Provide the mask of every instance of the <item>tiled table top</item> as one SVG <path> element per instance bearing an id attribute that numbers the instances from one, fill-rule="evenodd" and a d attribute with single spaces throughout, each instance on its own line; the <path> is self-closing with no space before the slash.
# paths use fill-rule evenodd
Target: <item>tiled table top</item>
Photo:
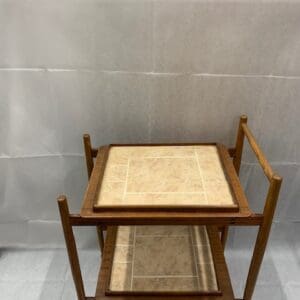
<path id="1" fill-rule="evenodd" d="M 116 206 L 141 206 L 145 205 L 166 206 L 197 206 L 201 207 L 210 206 L 235 206 L 232 194 L 223 169 L 217 149 L 216 145 L 193 145 L 191 146 L 115 146 L 110 148 L 109 153 L 99 195 L 94 207 L 101 208 Z"/>
<path id="2" fill-rule="evenodd" d="M 209 241 L 205 227 L 181 226 L 120 226 L 118 230 L 110 283 L 110 290 L 115 291 L 202 291 L 218 291 L 216 276 Z"/>

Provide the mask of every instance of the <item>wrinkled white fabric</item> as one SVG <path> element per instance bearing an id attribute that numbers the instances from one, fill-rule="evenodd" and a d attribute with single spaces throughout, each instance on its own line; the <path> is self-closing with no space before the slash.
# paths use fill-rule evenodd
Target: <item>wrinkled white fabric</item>
<path id="1" fill-rule="evenodd" d="M 245 113 L 249 118 L 249 125 L 274 167 L 284 178 L 281 196 L 275 218 L 277 222 L 300 222 L 300 117 L 300 39 L 299 35 L 300 1 L 279 2 L 275 1 L 243 1 L 215 3 L 208 1 L 96 1 L 0 1 L 0 246 L 37 246 L 54 247 L 64 245 L 56 201 L 56 197 L 63 193 L 67 195 L 71 211 L 78 213 L 87 181 L 81 134 L 89 132 L 95 146 L 110 143 L 196 141 L 219 141 L 231 147 L 234 143 L 239 115 Z M 267 184 L 250 150 L 245 148 L 241 177 L 251 205 L 256 210 L 262 209 Z M 94 230 L 85 228 L 85 234 L 79 236 L 80 246 L 96 246 Z"/>

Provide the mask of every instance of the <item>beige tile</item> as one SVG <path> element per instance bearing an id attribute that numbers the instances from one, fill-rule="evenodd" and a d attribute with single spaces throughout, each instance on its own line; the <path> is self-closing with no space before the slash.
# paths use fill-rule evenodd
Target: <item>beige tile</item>
<path id="1" fill-rule="evenodd" d="M 136 147 L 128 147 L 124 146 L 122 147 L 114 147 L 110 148 L 109 155 L 108 163 L 111 164 L 127 164 L 128 160 L 133 154 L 133 151 L 134 153 Z M 138 148 L 136 151 L 138 155 Z"/>
<path id="2" fill-rule="evenodd" d="M 132 275 L 131 264 L 133 251 L 134 251 L 133 274 L 132 288 L 136 291 L 202 291 L 212 291 L 217 290 L 217 285 L 215 272 L 206 230 L 205 226 L 139 226 L 135 227 L 121 226 L 118 231 L 117 244 L 122 236 L 121 234 L 125 232 L 125 237 L 132 236 L 132 232 L 136 229 L 135 245 L 123 246 L 117 245 L 114 258 L 111 282 L 111 289 L 117 291 L 122 291 L 130 290 L 130 280 Z M 129 263 L 120 263 L 125 261 Z"/>
<path id="3" fill-rule="evenodd" d="M 106 192 L 113 192 L 117 194 L 123 194 L 125 186 L 125 182 L 123 181 L 110 181 L 104 180 L 101 186 L 101 191 Z"/>
<path id="4" fill-rule="evenodd" d="M 204 184 L 208 203 L 219 205 L 225 204 L 228 205 L 233 205 L 234 203 L 233 197 L 229 186 L 227 182 L 217 181 L 205 181 Z"/>
<path id="5" fill-rule="evenodd" d="M 109 154 L 109 163 L 114 164 L 126 164 L 128 159 L 140 158 L 147 157 L 195 157 L 194 146 L 128 146 L 116 147 L 111 147 Z"/>
<path id="6" fill-rule="evenodd" d="M 135 228 L 134 226 L 120 226 L 118 227 L 116 243 L 118 245 L 131 245 L 133 244 L 133 240 Z"/>
<path id="7" fill-rule="evenodd" d="M 118 205 L 122 203 L 122 198 L 123 200 L 122 194 L 118 194 L 113 192 L 100 192 L 99 197 L 97 202 L 97 206 L 105 206 Z"/>
<path id="8" fill-rule="evenodd" d="M 146 236 L 142 237 L 136 237 L 136 242 L 134 262 L 134 270 L 133 272 L 134 276 L 140 276 L 159 275 L 163 276 L 170 275 L 195 275 L 195 267 L 193 255 L 193 249 L 189 237 L 160 237 Z"/>
<path id="9" fill-rule="evenodd" d="M 195 151 L 199 159 L 202 159 L 208 157 L 217 158 L 219 157 L 217 147 L 213 145 L 208 145 L 204 146 L 195 146 Z"/>
<path id="10" fill-rule="evenodd" d="M 226 181 L 226 179 L 224 171 L 219 155 L 215 146 L 207 146 L 206 148 L 198 149 L 196 151 L 198 160 L 202 174 L 204 180 L 217 180 Z"/>
<path id="11" fill-rule="evenodd" d="M 182 235 L 189 235 L 189 226 L 137 226 L 136 229 L 136 234 L 139 235 L 155 235 L 166 236 L 170 236 L 177 235 L 175 236 Z"/>
<path id="12" fill-rule="evenodd" d="M 194 146 L 156 146 L 152 147 L 149 147 L 145 152 L 144 157 L 195 157 Z"/>
<path id="13" fill-rule="evenodd" d="M 207 201 L 204 193 L 200 193 L 190 194 L 186 193 L 174 194 L 170 193 L 162 194 L 158 193 L 158 194 L 143 193 L 135 194 L 131 194 L 127 193 L 124 198 L 124 202 L 127 205 L 171 205 L 169 206 L 184 205 L 186 206 L 191 205 L 206 205 Z"/>
<path id="14" fill-rule="evenodd" d="M 127 166 L 128 165 L 121 165 L 111 164 L 107 164 L 106 166 L 103 180 L 110 181 L 124 181 L 126 180 Z"/>
<path id="15" fill-rule="evenodd" d="M 197 157 L 198 161 L 201 168 L 202 168 L 208 165 L 213 165 L 222 166 L 221 161 L 218 155 L 219 154 L 210 154 L 208 155 L 201 156 L 197 155 Z"/>
<path id="16" fill-rule="evenodd" d="M 216 291 L 218 290 L 218 286 L 216 278 L 215 269 L 213 264 L 200 264 L 202 265 L 197 265 L 198 269 L 199 286 L 199 290 L 208 291 Z"/>
<path id="17" fill-rule="evenodd" d="M 114 256 L 114 263 L 127 263 L 132 262 L 133 246 L 129 245 L 118 245 L 115 247 Z"/>
<path id="18" fill-rule="evenodd" d="M 201 179 L 196 160 L 195 158 L 178 158 L 174 159 L 166 158 L 151 158 L 147 159 L 139 159 L 131 160 L 129 166 L 127 190 L 129 192 L 201 192 L 202 188 Z"/>
<path id="19" fill-rule="evenodd" d="M 110 182 L 104 181 L 101 186 L 100 192 L 98 198 L 97 204 L 100 205 L 108 205 L 119 204 L 122 202 L 124 191 L 125 186 L 125 182 Z"/>
<path id="20" fill-rule="evenodd" d="M 114 263 L 112 269 L 110 285 L 110 290 L 115 291 L 123 291 L 130 290 L 131 286 L 132 263 Z"/>
<path id="21" fill-rule="evenodd" d="M 186 277 L 166 278 L 162 277 L 156 278 L 135 278 L 137 277 L 133 278 L 133 290 L 136 291 L 197 291 L 198 289 L 198 278 L 196 277 Z"/>
<path id="22" fill-rule="evenodd" d="M 205 163 L 201 163 L 200 166 L 204 180 L 213 180 L 226 181 L 226 179 L 223 168 L 222 167 L 217 161 L 212 161 L 214 162 Z"/>
<path id="23" fill-rule="evenodd" d="M 232 204 L 232 198 L 216 147 L 208 145 L 202 146 L 192 145 L 194 146 L 171 146 L 111 147 L 110 153 L 101 188 L 98 201 L 98 205 L 178 205 L 225 205 Z M 128 175 L 127 172 L 127 162 L 129 162 Z"/>

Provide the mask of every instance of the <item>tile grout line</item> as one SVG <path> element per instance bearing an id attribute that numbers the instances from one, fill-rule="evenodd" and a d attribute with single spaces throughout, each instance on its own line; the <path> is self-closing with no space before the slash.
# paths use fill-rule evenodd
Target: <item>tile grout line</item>
<path id="1" fill-rule="evenodd" d="M 197 164 L 201 179 L 202 183 L 204 196 L 205 196 L 206 204 L 208 204 L 207 194 L 205 188 L 203 176 L 199 161 L 197 152 L 196 151 L 195 149 L 194 151 L 196 158 L 196 160 Z"/>
<path id="2" fill-rule="evenodd" d="M 134 226 L 133 238 L 133 242 L 132 257 L 132 264 L 131 268 L 132 266 L 131 275 L 131 284 L 130 289 L 132 292 L 133 288 L 133 282 L 134 274 L 133 276 L 134 268 L 135 253 L 136 241 L 136 226 Z"/>
<path id="3" fill-rule="evenodd" d="M 195 226 L 192 226 L 189 228 L 192 245 L 191 244 L 192 248 L 192 249 L 194 260 L 194 268 L 195 266 L 197 280 L 198 290 L 200 290 L 200 281 L 198 269 L 197 263 L 195 250 L 194 245 L 194 240 L 192 231 L 194 227 Z"/>

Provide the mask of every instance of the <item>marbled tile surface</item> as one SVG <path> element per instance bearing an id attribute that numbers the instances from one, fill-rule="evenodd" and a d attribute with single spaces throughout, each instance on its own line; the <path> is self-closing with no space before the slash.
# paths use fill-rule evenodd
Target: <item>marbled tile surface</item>
<path id="1" fill-rule="evenodd" d="M 214 291 L 218 290 L 214 266 L 211 254 L 210 245 L 205 227 L 181 226 L 119 226 L 118 230 L 110 284 L 111 291 Z"/>
<path id="2" fill-rule="evenodd" d="M 178 206 L 182 205 L 217 206 L 230 206 L 234 204 L 231 192 L 220 161 L 216 146 L 210 145 L 195 145 L 191 146 L 132 146 L 112 147 L 110 150 L 101 188 L 96 206 L 101 206 L 122 205 L 126 206 L 135 205 L 173 205 Z"/>

